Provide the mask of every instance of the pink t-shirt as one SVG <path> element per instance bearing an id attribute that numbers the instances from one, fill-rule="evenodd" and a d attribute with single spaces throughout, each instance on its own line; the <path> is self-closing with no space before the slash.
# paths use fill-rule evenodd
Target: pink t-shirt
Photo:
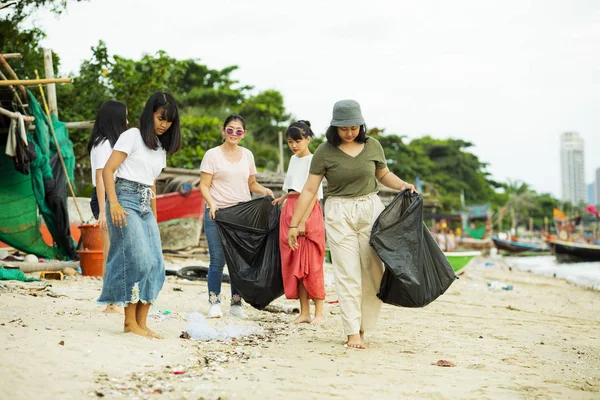
<path id="1" fill-rule="evenodd" d="M 251 175 L 256 175 L 257 171 L 255 166 L 253 154 L 250 150 L 242 147 L 242 156 L 239 162 L 231 162 L 227 160 L 220 146 L 208 150 L 205 154 L 200 167 L 201 172 L 207 173 L 213 175 L 210 192 L 216 206 L 220 208 L 230 207 L 239 203 L 251 200 L 250 191 L 248 185 L 248 180 Z"/>

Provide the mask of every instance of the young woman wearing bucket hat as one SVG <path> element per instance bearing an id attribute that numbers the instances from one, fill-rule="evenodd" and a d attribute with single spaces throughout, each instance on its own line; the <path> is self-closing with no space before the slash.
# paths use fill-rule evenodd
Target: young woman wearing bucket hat
<path id="1" fill-rule="evenodd" d="M 288 243 L 293 250 L 298 249 L 298 225 L 316 194 L 324 176 L 327 180 L 328 187 L 325 208 L 325 228 L 334 268 L 335 280 L 347 346 L 351 348 L 364 349 L 364 333 L 374 328 L 378 319 L 382 303 L 376 296 L 384 270 L 383 264 L 369 244 L 370 235 L 373 224 L 384 207 L 377 194 L 378 182 L 392 189 L 416 191 L 414 185 L 407 183 L 388 170 L 382 146 L 377 140 L 366 136 L 366 127 L 359 103 L 353 100 L 341 100 L 334 104 L 331 124 L 326 134 L 327 141 L 319 146 L 312 159 L 309 176 L 297 202 L 288 233 Z"/>

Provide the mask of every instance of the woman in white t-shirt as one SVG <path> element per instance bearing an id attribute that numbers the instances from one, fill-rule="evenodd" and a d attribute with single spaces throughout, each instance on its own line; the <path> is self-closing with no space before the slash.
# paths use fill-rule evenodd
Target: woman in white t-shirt
<path id="1" fill-rule="evenodd" d="M 272 191 L 259 184 L 256 180 L 256 169 L 252 152 L 238 145 L 247 133 L 245 122 L 242 116 L 233 114 L 225 119 L 222 129 L 223 144 L 207 151 L 202 159 L 200 189 L 207 204 L 204 217 L 204 231 L 208 242 L 210 260 L 208 273 L 209 307 L 208 318 L 218 318 L 222 317 L 221 304 L 221 284 L 225 258 L 219 233 L 214 220 L 217 210 L 235 205 L 239 203 L 251 200 L 250 192 L 259 193 L 265 196 L 273 196 Z M 241 296 L 235 287 L 231 285 L 231 301 L 230 314 L 240 318 L 246 318 L 242 309 Z"/>
<path id="2" fill-rule="evenodd" d="M 92 182 L 94 186 L 94 191 L 90 203 L 91 209 L 94 217 L 98 222 L 103 240 L 103 276 L 105 275 L 106 263 L 110 246 L 108 229 L 106 224 L 105 189 L 102 175 L 102 171 L 106 163 L 112 152 L 113 147 L 121 134 L 127 129 L 127 109 L 124 103 L 112 100 L 108 100 L 99 108 L 88 145 L 88 151 L 90 155 L 91 165 Z M 108 304 L 106 308 L 106 312 L 113 312 L 117 311 L 116 306 Z"/>
<path id="3" fill-rule="evenodd" d="M 323 190 L 321 184 L 316 196 L 312 200 L 309 210 L 302 218 L 297 227 L 299 232 L 298 243 L 299 247 L 298 251 L 293 251 L 288 243 L 288 232 L 292 216 L 300 193 L 308 177 L 311 161 L 313 156 L 309 149 L 309 143 L 314 135 L 310 127 L 310 122 L 301 120 L 291 124 L 286 132 L 287 144 L 294 154 L 291 158 L 283 187 L 284 195 L 274 200 L 272 204 L 281 204 L 285 202 L 280 218 L 280 247 L 282 266 L 282 274 L 285 294 L 288 299 L 300 299 L 301 313 L 292 323 L 309 323 L 316 325 L 324 323 L 323 305 L 325 297 L 323 264 L 325 252 L 325 233 L 322 209 L 319 200 L 323 198 Z M 311 319 L 309 299 L 315 302 L 315 316 Z"/>
<path id="4" fill-rule="evenodd" d="M 144 336 L 159 337 L 147 327 L 147 316 L 151 303 L 157 298 L 165 279 L 165 271 L 160 238 L 156 217 L 155 181 L 166 164 L 166 156 L 177 152 L 182 144 L 179 113 L 174 99 L 169 93 L 157 92 L 148 99 L 140 119 L 140 128 L 132 128 L 121 134 L 115 145 L 102 173 L 108 200 L 107 214 L 111 216 L 108 226 L 110 237 L 110 247 L 104 284 L 98 302 L 124 305 L 125 311 L 124 331 Z"/>

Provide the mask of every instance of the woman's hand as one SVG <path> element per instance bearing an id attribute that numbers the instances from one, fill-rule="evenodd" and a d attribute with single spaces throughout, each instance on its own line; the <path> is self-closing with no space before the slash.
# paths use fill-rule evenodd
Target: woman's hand
<path id="1" fill-rule="evenodd" d="M 266 198 L 266 196 L 270 196 L 274 198 L 274 195 L 271 189 L 265 188 L 264 192 L 263 190 L 263 194 Z"/>
<path id="2" fill-rule="evenodd" d="M 306 232 L 306 222 L 300 222 L 297 229 L 298 231 L 298 236 L 304 236 Z"/>
<path id="3" fill-rule="evenodd" d="M 274 205 L 274 206 L 283 204 L 286 199 L 286 197 L 284 194 L 282 197 L 276 198 L 272 201 L 272 205 Z"/>
<path id="4" fill-rule="evenodd" d="M 127 225 L 126 215 L 129 215 L 118 202 L 110 202 L 110 210 L 112 223 L 118 227 L 122 227 Z"/>
<path id="5" fill-rule="evenodd" d="M 406 190 L 410 189 L 411 193 L 418 193 L 414 185 L 412 184 L 406 183 L 404 186 L 404 190 Z"/>
<path id="6" fill-rule="evenodd" d="M 209 213 L 211 220 L 214 220 L 216 216 L 216 212 L 217 212 L 219 208 L 217 207 L 210 207 L 209 209 Z"/>
<path id="7" fill-rule="evenodd" d="M 107 229 L 106 217 L 106 213 L 104 213 L 100 212 L 100 213 L 96 226 L 99 226 L 100 230 L 102 230 L 106 231 Z"/>
<path id="8" fill-rule="evenodd" d="M 293 251 L 294 251 L 299 248 L 298 247 L 297 236 L 298 238 L 298 228 L 290 228 L 288 232 L 288 244 L 292 250 Z"/>

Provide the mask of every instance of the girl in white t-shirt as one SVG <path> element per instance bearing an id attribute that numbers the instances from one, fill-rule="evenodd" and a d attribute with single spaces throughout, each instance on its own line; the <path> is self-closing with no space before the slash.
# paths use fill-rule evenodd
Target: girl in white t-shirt
<path id="1" fill-rule="evenodd" d="M 147 316 L 151 303 L 157 298 L 165 279 L 165 271 L 160 238 L 156 217 L 155 181 L 166 164 L 166 154 L 170 155 L 179 150 L 182 141 L 178 108 L 174 99 L 169 93 L 157 92 L 148 99 L 140 119 L 140 128 L 132 128 L 121 134 L 102 172 L 108 201 L 107 213 L 111 216 L 108 226 L 110 237 L 110 249 L 108 257 L 105 279 L 99 302 L 119 304 L 123 305 L 125 314 L 124 331 L 144 336 L 160 337 L 147 327 Z"/>
<path id="2" fill-rule="evenodd" d="M 298 242 L 299 246 L 298 251 L 293 251 L 288 243 L 288 231 L 290 227 L 290 222 L 300 193 L 308 177 L 312 156 L 308 146 L 314 135 L 310 127 L 310 122 L 301 120 L 290 125 L 286 132 L 287 142 L 294 155 L 291 157 L 283 187 L 284 195 L 274 200 L 273 204 L 285 203 L 280 216 L 280 247 L 282 266 L 282 274 L 285 294 L 288 299 L 300 299 L 301 313 L 292 323 L 309 323 L 316 325 L 324 323 L 323 305 L 325 297 L 323 264 L 325 252 L 325 233 L 322 209 L 319 200 L 323 198 L 323 190 L 321 185 L 316 196 L 312 200 L 309 210 L 303 217 L 297 227 L 299 234 Z M 315 304 L 315 317 L 311 318 L 309 302 L 312 298 Z"/>
<path id="3" fill-rule="evenodd" d="M 113 148 L 119 137 L 127 128 L 127 109 L 124 103 L 112 100 L 108 100 L 99 108 L 88 145 L 88 151 L 90 154 L 91 164 L 92 182 L 94 186 L 94 191 L 90 203 L 91 209 L 94 216 L 98 222 L 103 240 L 103 276 L 105 275 L 106 263 L 110 245 L 108 229 L 106 224 L 105 189 L 102 175 L 102 171 L 111 154 Z M 112 304 L 108 304 L 106 308 L 106 312 L 117 312 L 116 306 Z"/>
<path id="4" fill-rule="evenodd" d="M 203 157 L 200 168 L 201 172 L 200 189 L 207 204 L 204 217 L 204 229 L 209 249 L 210 260 L 207 281 L 209 293 L 209 303 L 208 318 L 218 318 L 222 317 L 221 302 L 221 284 L 224 266 L 226 262 L 220 236 L 214 219 L 216 211 L 243 202 L 251 200 L 250 192 L 259 193 L 265 196 L 273 196 L 272 191 L 256 182 L 256 169 L 252 152 L 238 145 L 247 133 L 244 118 L 236 114 L 232 114 L 226 118 L 221 129 L 223 137 L 223 144 L 219 146 L 208 150 Z M 239 318 L 246 318 L 242 308 L 242 297 L 235 287 L 231 285 L 231 301 L 230 314 Z"/>

